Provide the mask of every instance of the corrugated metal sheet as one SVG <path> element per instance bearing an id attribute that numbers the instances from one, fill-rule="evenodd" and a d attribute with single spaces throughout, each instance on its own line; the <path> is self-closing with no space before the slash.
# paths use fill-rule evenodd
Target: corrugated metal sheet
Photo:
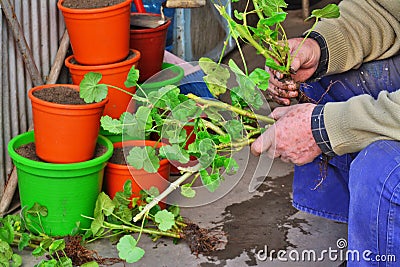
<path id="1" fill-rule="evenodd" d="M 20 133 L 27 131 L 31 123 L 32 117 L 30 103 L 26 92 L 33 86 L 30 75 L 26 68 L 22 57 L 13 35 L 13 31 L 9 28 L 3 9 L 0 15 L 1 27 L 0 41 L 1 45 L 0 50 L 0 59 L 1 63 L 0 78 L 1 82 L 0 101 L 1 110 L 0 119 L 1 134 L 0 139 L 0 196 L 3 191 L 9 174 L 12 168 L 12 164 L 7 152 L 7 145 L 10 139 Z M 10 0 L 22 29 L 28 45 L 32 53 L 34 60 L 43 80 L 45 80 L 50 71 L 56 55 L 61 38 L 65 28 L 62 16 L 57 7 L 57 0 Z"/>

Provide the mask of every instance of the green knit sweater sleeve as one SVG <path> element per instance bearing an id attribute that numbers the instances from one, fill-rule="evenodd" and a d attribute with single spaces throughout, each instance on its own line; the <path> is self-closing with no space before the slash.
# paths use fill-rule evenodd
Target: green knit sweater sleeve
<path id="1" fill-rule="evenodd" d="M 364 148 L 374 141 L 387 139 L 394 140 L 400 140 L 400 90 L 392 93 L 385 91 L 380 92 L 377 101 L 368 95 L 362 95 L 354 97 L 345 102 L 327 103 L 324 109 L 324 121 L 332 148 L 336 154 L 341 155 L 346 153 L 357 152 Z"/>
<path id="2" fill-rule="evenodd" d="M 320 22 L 316 29 L 326 40 L 329 54 L 329 60 L 327 74 L 340 73 L 357 67 L 364 62 L 391 57 L 399 53 L 400 49 L 400 0 L 383 0 L 379 1 L 369 0 L 344 0 L 340 3 L 341 17 L 337 19 L 325 20 Z M 326 104 L 324 110 L 324 121 L 333 151 L 338 155 L 359 151 L 376 140 L 387 139 L 400 140 L 400 90 L 393 93 L 381 92 L 377 100 L 368 95 L 356 96 L 345 102 L 331 103 Z"/>
<path id="3" fill-rule="evenodd" d="M 319 22 L 315 30 L 323 36 L 327 43 L 329 54 L 329 60 L 328 64 L 327 75 L 343 72 L 353 68 L 357 68 L 361 63 L 373 60 L 387 58 L 398 53 L 400 49 L 400 0 L 344 0 L 339 3 L 341 14 L 340 18 L 336 19 L 326 19 Z"/>

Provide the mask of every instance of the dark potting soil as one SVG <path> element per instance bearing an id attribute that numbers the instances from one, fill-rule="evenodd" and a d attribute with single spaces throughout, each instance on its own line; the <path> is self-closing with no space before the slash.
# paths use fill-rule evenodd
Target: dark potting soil
<path id="1" fill-rule="evenodd" d="M 84 105 L 86 104 L 82 98 L 80 98 L 79 92 L 71 88 L 63 86 L 55 86 L 57 87 L 52 87 L 46 88 L 39 90 L 33 92 L 33 95 L 38 98 L 45 101 L 53 103 L 62 104 L 80 105 Z"/>
<path id="2" fill-rule="evenodd" d="M 15 150 L 18 154 L 25 158 L 29 158 L 28 159 L 40 162 L 45 162 L 37 156 L 36 151 L 36 147 L 34 142 L 32 142 L 21 146 Z M 106 153 L 107 149 L 104 145 L 96 143 L 95 153 L 93 157 L 94 158 L 95 158 L 99 157 L 105 153 Z"/>
<path id="3" fill-rule="evenodd" d="M 62 5 L 65 7 L 75 9 L 90 9 L 101 8 L 116 5 L 120 3 L 124 2 L 124 0 L 65 0 Z"/>
<path id="4" fill-rule="evenodd" d="M 126 152 L 125 154 L 129 154 L 129 151 L 134 147 L 132 146 L 127 146 L 123 148 L 114 148 L 113 154 L 111 158 L 110 157 L 109 162 L 116 164 L 122 165 L 126 165 L 127 164 L 126 159 L 124 155 L 124 151 Z M 159 151 L 158 147 L 156 150 L 156 155 L 158 155 Z"/>
<path id="5" fill-rule="evenodd" d="M 109 162 L 116 164 L 122 165 L 126 165 L 127 164 L 126 161 L 124 154 L 124 150 L 121 148 L 114 148 L 113 154 L 111 158 L 110 157 Z"/>

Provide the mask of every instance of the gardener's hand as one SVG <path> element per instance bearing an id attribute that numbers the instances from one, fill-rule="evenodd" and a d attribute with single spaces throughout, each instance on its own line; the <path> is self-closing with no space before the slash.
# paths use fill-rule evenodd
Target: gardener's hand
<path id="1" fill-rule="evenodd" d="M 278 121 L 273 125 L 254 142 L 251 147 L 252 154 L 259 156 L 262 153 L 266 153 L 269 158 L 276 158 L 280 157 L 284 162 L 291 162 L 297 165 L 302 165 L 313 161 L 316 157 L 322 153 L 319 147 L 314 140 L 311 130 L 311 115 L 315 105 L 310 103 L 305 104 L 300 104 L 287 107 L 278 107 L 269 115 Z"/>
<path id="2" fill-rule="evenodd" d="M 276 71 L 270 70 L 270 74 L 269 87 L 267 92 L 271 97 L 273 101 L 283 105 L 290 105 L 290 98 L 294 98 L 298 96 L 298 87 L 295 82 L 304 82 L 312 76 L 317 69 L 321 53 L 318 43 L 313 39 L 306 39 L 303 45 L 292 62 L 291 67 L 295 74 L 292 75 L 293 81 L 282 82 L 278 80 L 283 78 L 282 74 Z M 290 48 L 291 54 L 293 54 L 303 39 L 301 38 L 293 38 L 288 40 Z"/>

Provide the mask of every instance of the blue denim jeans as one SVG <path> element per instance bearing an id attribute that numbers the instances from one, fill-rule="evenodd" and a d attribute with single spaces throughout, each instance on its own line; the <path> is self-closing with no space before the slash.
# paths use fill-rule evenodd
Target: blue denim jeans
<path id="1" fill-rule="evenodd" d="M 357 153 L 348 154 L 334 157 L 327 162 L 320 156 L 310 163 L 302 166 L 295 166 L 293 186 L 293 206 L 298 209 L 312 214 L 341 222 L 348 222 L 348 250 L 359 252 L 359 259 L 351 257 L 348 261 L 348 266 L 400 266 L 400 141 L 377 141 Z M 375 98 L 384 90 L 391 92 L 400 89 L 400 55 L 389 59 L 363 64 L 359 69 L 340 74 L 325 77 L 319 81 L 305 85 L 301 89 L 307 96 L 321 104 L 329 102 L 345 101 L 355 95 L 368 94 Z M 393 262 L 393 256 L 383 262 L 384 256 L 395 255 L 397 262 Z"/>

